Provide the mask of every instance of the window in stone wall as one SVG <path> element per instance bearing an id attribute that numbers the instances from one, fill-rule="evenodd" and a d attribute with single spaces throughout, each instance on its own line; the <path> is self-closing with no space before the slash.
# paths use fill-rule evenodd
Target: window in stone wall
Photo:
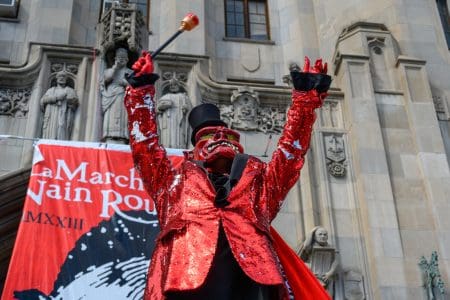
<path id="1" fill-rule="evenodd" d="M 266 0 L 225 0 L 225 9 L 226 37 L 235 38 L 240 38 L 256 40 L 269 40 L 270 38 L 269 34 L 268 9 Z"/>
<path id="2" fill-rule="evenodd" d="M 440 16 L 440 17 L 444 32 L 448 48 L 450 48 L 450 19 L 449 8 L 447 2 L 447 0 L 437 0 L 437 6 Z"/>
<path id="3" fill-rule="evenodd" d="M 0 18 L 16 19 L 17 18 L 19 5 L 19 0 L 0 0 Z"/>

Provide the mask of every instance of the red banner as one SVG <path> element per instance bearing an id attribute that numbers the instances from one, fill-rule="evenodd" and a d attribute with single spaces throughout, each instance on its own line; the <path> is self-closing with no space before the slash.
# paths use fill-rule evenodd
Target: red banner
<path id="1" fill-rule="evenodd" d="M 142 299 L 146 274 L 158 229 L 156 214 L 154 203 L 144 190 L 142 181 L 133 166 L 128 146 L 85 143 L 54 142 L 46 141 L 38 143 L 35 148 L 34 161 L 22 217 L 3 293 L 2 299 Z M 183 158 L 180 150 L 167 150 L 174 165 L 179 164 Z"/>

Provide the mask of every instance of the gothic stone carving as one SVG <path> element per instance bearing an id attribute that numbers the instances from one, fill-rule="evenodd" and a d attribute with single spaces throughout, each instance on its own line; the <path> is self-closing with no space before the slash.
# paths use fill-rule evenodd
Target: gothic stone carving
<path id="1" fill-rule="evenodd" d="M 326 288 L 330 295 L 333 296 L 334 292 L 334 286 L 335 276 L 337 272 L 338 262 L 336 256 L 336 249 L 328 243 L 328 231 L 323 227 L 317 226 L 308 234 L 305 240 L 300 247 L 298 254 L 303 261 L 307 264 L 324 288 Z"/>
<path id="2" fill-rule="evenodd" d="M 258 94 L 248 87 L 241 87 L 234 91 L 231 97 L 231 105 L 220 105 L 222 119 L 229 124 L 230 127 L 234 129 L 250 131 L 261 131 L 265 133 L 280 133 L 286 120 L 285 111 L 274 107 L 260 107 L 260 103 Z"/>
<path id="3" fill-rule="evenodd" d="M 271 107 L 260 107 L 257 111 L 256 122 L 257 126 L 254 130 L 269 134 L 272 133 L 278 134 L 282 131 L 284 124 L 286 120 L 285 110 L 279 108 Z M 221 117 L 231 128 L 238 129 L 233 125 L 231 125 L 235 115 L 233 106 L 225 105 L 219 105 L 221 113 Z"/>
<path id="4" fill-rule="evenodd" d="M 51 65 L 50 70 L 51 68 L 52 73 L 56 73 L 61 71 L 64 70 L 69 73 L 74 74 L 72 75 L 77 75 L 78 71 L 78 65 L 73 63 L 63 62 L 52 62 Z"/>
<path id="5" fill-rule="evenodd" d="M 286 109 L 284 110 L 277 108 L 260 108 L 258 112 L 258 123 L 259 125 L 258 130 L 267 133 L 280 133 L 282 130 L 286 120 Z"/>
<path id="6" fill-rule="evenodd" d="M 251 88 L 247 87 L 241 87 L 234 91 L 231 97 L 231 102 L 233 106 L 234 114 L 233 112 L 232 127 L 234 128 L 244 130 L 254 130 L 258 128 L 257 117 L 257 111 L 260 103 L 259 102 L 258 93 L 254 92 Z"/>
<path id="7" fill-rule="evenodd" d="M 0 117 L 1 115 L 19 118 L 26 117 L 28 112 L 28 102 L 30 98 L 31 92 L 31 88 L 0 88 Z"/>
<path id="8" fill-rule="evenodd" d="M 327 163 L 328 170 L 331 175 L 335 177 L 344 177 L 346 174 L 346 168 L 345 163 L 346 157 L 343 137 L 335 134 L 332 134 L 324 136 L 325 150 L 325 155 Z"/>
<path id="9" fill-rule="evenodd" d="M 186 91 L 186 87 L 185 89 L 187 78 L 187 73 L 183 72 L 171 71 L 167 71 L 162 74 L 162 95 L 169 93 L 187 92 Z"/>
<path id="10" fill-rule="evenodd" d="M 119 48 L 116 51 L 115 62 L 113 66 L 105 70 L 103 76 L 100 88 L 102 97 L 101 102 L 103 118 L 103 125 L 102 140 L 108 143 L 124 143 L 128 141 L 127 117 L 123 101 L 125 94 L 125 89 L 128 83 L 125 79 L 125 74 L 129 74 L 133 71 L 127 67 L 128 57 L 127 49 Z"/>
<path id="11" fill-rule="evenodd" d="M 49 88 L 40 100 L 41 108 L 44 114 L 42 132 L 42 137 L 48 139 L 66 140 L 70 139 L 75 112 L 79 104 L 78 98 L 74 89 L 66 84 L 69 74 L 65 70 L 61 70 L 55 74 L 56 82 L 56 86 Z"/>
<path id="12" fill-rule="evenodd" d="M 137 52 L 142 48 L 141 41 L 143 36 L 141 30 L 144 26 L 145 23 L 139 10 L 137 9 L 136 4 L 120 3 L 114 2 L 112 7 L 102 18 L 103 29 L 101 43 L 104 53 L 116 48 L 116 45 L 122 45 L 126 44 L 130 50 L 130 51 Z"/>

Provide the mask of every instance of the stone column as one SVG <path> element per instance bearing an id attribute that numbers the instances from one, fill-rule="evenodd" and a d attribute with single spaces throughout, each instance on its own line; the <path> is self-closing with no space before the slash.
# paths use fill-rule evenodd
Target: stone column
<path id="1" fill-rule="evenodd" d="M 429 82 L 425 67 L 425 61 L 399 55 L 397 62 L 398 69 L 402 79 L 401 87 L 405 94 L 405 99 L 404 103 L 407 121 L 411 129 L 411 138 L 416 150 L 408 156 L 402 157 L 402 162 L 408 171 L 404 175 L 404 181 L 409 181 L 408 185 L 414 187 L 414 181 L 419 181 L 423 190 L 419 193 L 420 197 L 411 198 L 403 208 L 413 222 L 406 223 L 402 228 L 402 238 L 409 247 L 407 251 L 407 257 L 412 260 L 423 255 L 427 256 L 433 251 L 437 251 L 439 255 L 439 265 L 443 281 L 448 285 L 449 281 L 450 251 L 450 205 L 449 201 L 450 189 L 450 171 L 442 137 L 434 106 Z"/>
<path id="2" fill-rule="evenodd" d="M 337 83 L 345 94 L 345 125 L 348 131 L 353 168 L 353 179 L 361 225 L 361 232 L 365 238 L 362 239 L 362 247 L 366 252 L 369 272 L 366 282 L 370 294 L 376 299 L 383 299 L 383 289 L 392 289 L 399 286 L 404 286 L 406 282 L 402 257 L 403 253 L 397 217 L 394 197 L 386 154 L 387 150 L 384 143 L 371 74 L 366 35 L 358 28 L 354 28 L 353 34 L 348 34 L 347 39 L 341 39 L 336 60 L 335 74 Z"/>
<path id="3" fill-rule="evenodd" d="M 404 284 L 406 280 L 404 276 L 402 259 L 403 255 L 393 193 L 390 182 L 390 177 L 383 138 L 370 76 L 369 59 L 365 56 L 343 56 L 339 75 L 345 95 L 347 113 L 346 118 L 348 125 L 354 164 L 354 177 L 361 213 L 364 236 L 368 238 L 365 241 L 372 285 L 372 293 L 375 299 L 381 299 L 381 288 L 390 287 Z"/>

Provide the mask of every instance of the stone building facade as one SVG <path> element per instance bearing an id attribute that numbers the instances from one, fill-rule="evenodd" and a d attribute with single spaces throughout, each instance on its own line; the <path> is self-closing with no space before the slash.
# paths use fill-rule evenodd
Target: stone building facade
<path id="1" fill-rule="evenodd" d="M 289 65 L 303 66 L 303 56 L 321 57 L 328 62 L 333 81 L 329 96 L 319 112 L 308 157 L 300 180 L 290 193 L 274 225 L 293 248 L 298 247 L 310 230 L 319 225 L 328 230 L 330 243 L 336 248 L 339 266 L 335 280 L 334 299 L 426 299 L 430 288 L 437 299 L 448 299 L 450 280 L 450 109 L 450 29 L 449 6 L 445 0 L 370 0 L 195 0 L 189 1 L 163 0 L 108 1 L 104 0 L 13 0 L 0 2 L 0 187 L 2 191 L 0 198 L 0 243 L 11 245 L 19 216 L 16 211 L 20 206 L 11 202 L 26 183 L 26 170 L 30 168 L 33 139 L 40 138 L 45 120 L 40 103 L 43 95 L 56 84 L 56 74 L 63 70 L 67 76 L 67 84 L 76 94 L 78 104 L 71 117 L 70 141 L 102 141 L 101 82 L 105 71 L 114 65 L 114 49 L 126 46 L 131 64 L 141 49 L 155 49 L 174 33 L 186 12 L 194 12 L 201 19 L 198 28 L 179 37 L 155 60 L 156 70 L 162 77 L 157 84 L 157 100 L 178 101 L 177 112 L 161 109 L 160 118 L 167 121 L 162 135 L 176 131 L 181 137 L 170 141 L 170 146 L 186 147 L 186 128 L 173 128 L 167 115 L 183 118 L 186 110 L 202 102 L 216 103 L 230 126 L 240 131 L 245 151 L 267 161 L 276 144 L 290 102 Z M 424 270 L 418 265 L 422 256 L 429 257 L 435 250 L 439 259 L 439 271 L 448 293 L 442 294 L 438 287 L 424 285 Z M 7 265 L 9 246 L 1 251 L 2 269 Z M 19 187 L 6 189 L 12 181 Z"/>

